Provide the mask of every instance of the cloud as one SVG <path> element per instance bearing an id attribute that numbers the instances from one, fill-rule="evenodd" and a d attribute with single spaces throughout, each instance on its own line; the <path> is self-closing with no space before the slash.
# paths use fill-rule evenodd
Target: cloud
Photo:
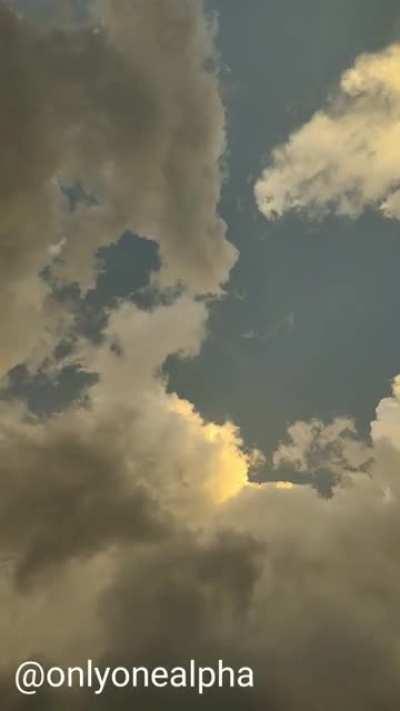
<path id="1" fill-rule="evenodd" d="M 272 458 L 278 473 L 283 464 L 293 470 L 293 479 L 304 471 L 326 467 L 336 475 L 333 496 L 324 498 L 310 486 L 247 483 L 260 454 L 247 451 L 234 423 L 209 423 L 190 403 L 170 392 L 163 367 L 168 356 L 195 357 L 207 333 L 208 306 L 197 294 L 218 293 L 235 258 L 216 213 L 221 180 L 218 164 L 224 142 L 224 127 L 216 74 L 209 62 L 214 55 L 212 30 L 198 2 L 139 0 L 135 2 L 104 3 L 103 28 L 93 33 L 92 28 L 53 34 L 33 26 L 2 8 L 0 18 L 3 111 L 0 124 L 5 145 L 4 168 L 0 182 L 0 235 L 5 264 L 1 287 L 9 295 L 0 312 L 1 327 L 11 318 L 5 370 L 18 358 L 28 359 L 45 332 L 42 354 L 49 354 L 71 325 L 51 316 L 52 296 L 37 276 L 48 261 L 54 277 L 88 288 L 94 275 L 96 249 L 116 238 L 126 225 L 160 244 L 162 262 L 159 283 L 184 282 L 182 293 L 146 311 L 126 301 L 113 305 L 97 344 L 77 334 L 64 361 L 96 376 L 81 397 L 60 413 L 38 418 L 20 401 L 0 404 L 0 586 L 2 654 L 0 668 L 3 707 L 8 711 L 26 707 L 11 688 L 16 662 L 35 656 L 55 664 L 77 664 L 88 658 L 125 664 L 182 662 L 192 657 L 208 663 L 218 658 L 255 667 L 256 689 L 245 693 L 218 691 L 202 700 L 186 694 L 135 696 L 148 711 L 168 702 L 179 708 L 296 710 L 367 711 L 396 708 L 399 696 L 398 544 L 399 540 L 399 382 L 378 407 L 369 442 L 362 442 L 348 418 L 294 424 Z M 55 691 L 36 698 L 41 710 L 72 707 L 85 711 L 93 707 L 93 696 L 80 691 L 72 696 Z M 54 178 L 60 176 L 72 186 L 78 178 L 90 199 L 70 213 Z M 133 696 L 110 692 L 98 701 L 100 708 L 131 709 Z M 368 93 L 348 99 L 360 111 L 372 102 Z M 20 325 L 22 317 L 30 319 L 24 332 Z"/>
<path id="2" fill-rule="evenodd" d="M 87 252 L 120 234 L 127 227 L 141 235 L 159 241 L 163 266 L 160 278 L 163 284 L 182 280 L 191 290 L 199 292 L 215 292 L 226 279 L 236 258 L 235 249 L 225 240 L 225 226 L 216 213 L 221 184 L 219 162 L 225 147 L 225 119 L 215 74 L 206 67 L 215 60 L 212 32 L 198 2 L 121 3 L 116 13 L 114 3 L 104 2 L 101 33 L 84 38 L 79 47 L 67 48 L 76 69 L 66 67 L 62 56 L 66 88 L 73 91 L 71 106 L 78 110 L 77 117 L 71 116 L 69 131 L 72 144 L 64 158 L 63 172 L 71 180 L 80 177 L 86 187 L 98 194 L 101 203 L 97 208 L 80 210 L 75 216 L 68 215 L 63 229 L 68 238 L 63 254 L 65 262 L 62 273 L 73 278 L 87 261 Z M 82 281 L 90 277 L 81 273 Z"/>
<path id="3" fill-rule="evenodd" d="M 343 74 L 337 91 L 325 107 L 319 111 L 304 125 L 293 133 L 287 143 L 272 150 L 270 163 L 254 187 L 258 208 L 269 219 L 279 217 L 291 210 L 307 214 L 311 217 L 320 217 L 330 212 L 355 218 L 367 208 L 379 210 L 385 217 L 400 219 L 400 193 L 399 189 L 400 156 L 398 148 L 400 136 L 399 120 L 400 116 L 400 44 L 394 44 L 380 53 L 360 55 L 353 66 Z"/>
<path id="4" fill-rule="evenodd" d="M 336 485 L 329 500 L 307 485 L 246 484 L 252 460 L 243 450 L 235 427 L 205 422 L 190 404 L 167 392 L 160 367 L 169 353 L 195 356 L 205 332 L 207 309 L 185 295 L 172 304 L 145 312 L 124 302 L 112 313 L 101 345 L 79 342 L 75 356 L 81 367 L 99 374 L 82 402 L 44 420 L 36 420 L 18 403 L 0 410 L 1 474 L 2 478 L 1 555 L 5 568 L 0 591 L 4 604 L 18 619 L 18 639 L 7 617 L 2 624 L 4 678 L 9 677 L 17 659 L 37 655 L 53 664 L 77 663 L 89 656 L 102 663 L 174 664 L 193 657 L 206 663 L 218 658 L 255 667 L 256 687 L 250 696 L 224 691 L 207 696 L 207 708 L 221 708 L 221 703 L 238 710 L 263 704 L 275 711 L 306 710 L 318 703 L 329 711 L 392 708 L 399 694 L 397 605 L 400 582 L 396 565 L 399 534 L 399 505 L 398 384 L 396 379 L 392 396 L 379 403 L 369 442 L 362 443 L 351 420 L 343 418 L 326 425 L 318 421 L 295 424 L 273 457 L 277 468 L 284 462 L 296 471 L 325 466 L 335 471 Z M 189 694 L 154 696 L 146 690 L 137 698 L 151 709 L 166 699 L 180 709 L 199 702 Z M 131 696 L 109 690 L 99 703 L 122 709 L 131 707 Z M 77 696 L 78 708 L 90 709 L 94 699 L 83 692 Z M 57 698 L 54 691 L 41 708 L 51 708 Z M 367 454 L 368 472 L 361 467 Z"/>
<path id="5" fill-rule="evenodd" d="M 396 448 L 400 448 L 400 375 L 393 380 L 393 396 L 383 399 L 380 403 L 377 409 L 377 418 L 372 427 L 372 433 L 375 443 L 387 442 L 392 446 Z"/>
<path id="6" fill-rule="evenodd" d="M 248 604 L 257 572 L 260 546 L 245 535 L 225 532 L 211 524 L 216 511 L 247 485 L 248 473 L 255 456 L 243 452 L 241 439 L 233 424 L 219 425 L 205 421 L 189 403 L 168 392 L 160 369 L 167 356 L 175 352 L 186 358 L 197 353 L 204 335 L 207 313 L 205 305 L 184 295 L 172 304 L 145 311 L 125 302 L 112 312 L 100 346 L 82 340 L 77 345 L 75 361 L 99 376 L 83 400 L 45 419 L 35 418 L 22 403 L 4 404 L 0 411 L 0 475 L 2 483 L 0 526 L 0 559 L 5 565 L 0 583 L 0 602 L 18 620 L 16 628 L 6 616 L 0 625 L 3 640 L 11 639 L 0 669 L 8 680 L 11 668 L 21 656 L 56 659 L 65 664 L 94 655 L 105 659 L 123 654 L 128 641 L 125 619 L 130 604 L 125 596 L 129 586 L 136 602 L 130 616 L 143 658 L 153 654 L 155 644 L 169 661 L 174 649 L 164 649 L 172 624 L 198 613 L 192 648 L 199 650 L 198 634 L 203 623 L 206 641 L 211 620 L 223 613 L 227 625 L 242 604 Z M 76 700 L 84 709 L 94 702 L 82 694 Z M 13 709 L 10 689 L 6 680 L 3 697 Z M 176 640 L 187 638 L 187 626 L 176 630 Z M 158 618 L 166 632 L 153 636 Z M 114 627 L 115 644 L 111 643 L 110 628 Z M 168 603 L 173 594 L 174 610 Z M 208 654 L 208 644 L 204 643 L 204 654 Z M 48 702 L 42 697 L 43 709 Z"/>
<path id="7" fill-rule="evenodd" d="M 53 277 L 65 282 L 78 282 L 84 290 L 94 285 L 97 267 L 96 252 L 100 247 L 118 240 L 127 228 L 160 244 L 162 267 L 158 277 L 163 285 L 180 282 L 193 293 L 218 293 L 236 259 L 236 250 L 226 241 L 224 224 L 216 213 L 222 180 L 219 163 L 225 147 L 225 119 L 215 73 L 209 68 L 215 60 L 213 32 L 199 2 L 164 2 L 119 3 L 117 14 L 113 3 L 104 3 L 101 28 L 89 25 L 71 31 L 37 26 L 0 5 L 1 118 L 0 133 L 3 146 L 0 186 L 0 320 L 7 324 L 6 347 L 0 366 L 4 373 L 34 351 L 48 323 L 47 305 L 49 289 L 39 276 L 45 266 L 51 264 Z M 60 182 L 66 186 L 80 182 L 86 193 L 96 197 L 71 209 L 60 189 Z"/>
<path id="8" fill-rule="evenodd" d="M 57 0 L 57 3 L 50 0 L 3 0 L 4 4 L 8 6 L 22 16 L 47 27 L 51 27 L 75 29 L 81 27 L 90 21 L 91 16 L 95 13 L 101 14 L 101 0 Z"/>
<path id="9" fill-rule="evenodd" d="M 331 475 L 334 484 L 340 482 L 341 485 L 346 480 L 351 480 L 356 473 L 367 472 L 372 456 L 372 451 L 368 444 L 358 437 L 354 422 L 347 418 L 336 418 L 331 423 L 327 424 L 315 419 L 310 421 L 299 421 L 290 426 L 287 433 L 287 440 L 280 443 L 272 456 L 273 469 L 277 471 L 288 470 L 295 474 L 307 474 L 316 478 L 323 470 Z"/>
<path id="10" fill-rule="evenodd" d="M 96 374 L 98 378 L 85 397 L 62 412 L 43 420 L 36 418 L 21 404 L 4 403 L 0 411 L 0 475 L 2 479 L 1 526 L 3 556 L 15 562 L 16 579 L 22 584 L 43 570 L 64 565 L 67 560 L 94 555 L 124 541 L 150 541 L 164 537 L 175 519 L 198 521 L 213 504 L 230 498 L 246 485 L 248 473 L 254 457 L 243 452 L 240 436 L 233 424 L 218 425 L 204 421 L 189 403 L 166 391 L 166 385 L 160 375 L 161 367 L 168 355 L 175 353 L 187 356 L 197 353 L 203 336 L 207 311 L 204 305 L 183 297 L 172 305 L 156 307 L 152 312 L 142 311 L 133 305 L 124 304 L 111 314 L 101 347 L 80 342 L 75 357 L 80 367 Z"/>

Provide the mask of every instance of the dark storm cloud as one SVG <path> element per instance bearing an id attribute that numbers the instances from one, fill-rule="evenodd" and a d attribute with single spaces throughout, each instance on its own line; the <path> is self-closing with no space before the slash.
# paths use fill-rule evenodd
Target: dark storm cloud
<path id="1" fill-rule="evenodd" d="M 15 573 L 18 584 L 24 585 L 36 574 L 62 565 L 77 556 L 88 556 L 124 540 L 150 541 L 159 539 L 168 532 L 167 517 L 160 512 L 156 502 L 141 483 L 128 484 L 121 451 L 110 443 L 118 443 L 118 432 L 108 428 L 107 439 L 103 432 L 77 430 L 72 426 L 69 430 L 57 427 L 57 422 L 45 432 L 40 424 L 22 426 L 19 432 L 4 432 L 0 446 L 0 477 L 3 482 L 0 518 L 3 556 L 16 560 Z"/>

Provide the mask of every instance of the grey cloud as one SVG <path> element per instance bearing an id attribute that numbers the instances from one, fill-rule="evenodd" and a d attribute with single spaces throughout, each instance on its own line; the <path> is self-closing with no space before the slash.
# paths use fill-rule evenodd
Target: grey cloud
<path id="1" fill-rule="evenodd" d="M 174 529 L 177 517 L 181 520 L 190 515 L 199 517 L 210 505 L 210 500 L 225 478 L 231 477 L 230 464 L 238 466 L 240 482 L 247 468 L 247 458 L 240 450 L 240 440 L 231 428 L 206 424 L 189 404 L 168 393 L 160 374 L 161 365 L 170 353 L 196 354 L 203 335 L 207 312 L 204 305 L 183 296 L 176 303 L 145 312 L 132 305 L 123 304 L 111 316 L 102 346 L 82 345 L 76 356 L 81 364 L 98 374 L 98 380 L 82 399 L 62 412 L 43 419 L 36 418 L 20 403 L 4 402 L 0 408 L 0 474 L 3 492 L 0 506 L 1 556 L 12 559 L 16 580 L 22 585 L 51 569 L 56 569 L 77 558 L 88 557 L 131 541 L 152 542 L 169 535 Z"/>
<path id="2" fill-rule="evenodd" d="M 76 556 L 93 556 L 97 551 L 105 550 L 116 542 L 132 540 L 145 541 L 157 540 L 168 532 L 169 524 L 167 516 L 162 514 L 155 500 L 140 482 L 129 484 L 124 476 L 126 465 L 118 448 L 112 446 L 113 436 L 118 442 L 118 435 L 109 424 L 106 432 L 96 430 L 85 432 L 79 427 L 64 428 L 56 422 L 54 426 L 44 427 L 39 424 L 21 426 L 13 434 L 2 431 L 0 476 L 2 480 L 1 527 L 3 555 L 15 560 L 15 573 L 18 584 L 24 585 L 40 570 L 61 566 Z"/>
<path id="3" fill-rule="evenodd" d="M 193 292 L 216 292 L 227 279 L 237 253 L 225 238 L 225 226 L 217 214 L 221 180 L 219 161 L 225 148 L 224 111 L 219 97 L 217 79 L 208 66 L 215 59 L 212 33 L 200 2 L 174 3 L 164 1 L 118 5 L 105 2 L 102 27 L 95 31 L 93 25 L 72 31 L 41 29 L 16 16 L 3 4 L 0 9 L 2 115 L 0 126 L 3 144 L 3 168 L 0 180 L 0 246 L 2 258 L 2 314 L 8 326 L 5 352 L 0 363 L 3 372 L 30 355 L 49 320 L 45 306 L 47 289 L 37 275 L 46 264 L 53 262 L 53 274 L 65 281 L 77 281 L 85 288 L 93 284 L 97 249 L 118 239 L 127 227 L 160 244 L 163 266 L 160 278 L 163 284 L 181 282 Z M 96 204 L 81 205 L 72 213 L 58 186 L 59 179 L 72 183 L 79 180 L 86 190 L 96 196 Z M 52 245 L 60 245 L 56 259 Z M 17 328 L 22 320 L 27 328 Z"/>
<path id="4" fill-rule="evenodd" d="M 286 491 L 272 484 L 248 486 L 223 504 L 201 501 L 200 490 L 190 492 L 194 503 L 202 514 L 192 519 L 183 498 L 175 497 L 172 509 L 165 489 L 151 489 L 160 507 L 167 507 L 174 520 L 168 534 L 150 544 L 135 536 L 127 536 L 112 515 L 109 524 L 115 533 L 114 548 L 108 552 L 107 572 L 96 576 L 98 587 L 92 597 L 92 619 L 83 632 L 93 627 L 101 640 L 94 653 L 99 663 L 175 664 L 192 657 L 206 663 L 222 657 L 233 666 L 243 664 L 255 667 L 256 689 L 248 694 L 225 691 L 212 693 L 202 701 L 188 694 L 138 692 L 135 698 L 151 709 L 167 699 L 178 708 L 192 707 L 243 709 L 265 707 L 275 711 L 313 709 L 371 711 L 395 706 L 399 691 L 397 643 L 399 629 L 398 600 L 400 585 L 396 561 L 400 532 L 398 512 L 398 471 L 399 455 L 394 432 L 399 420 L 398 387 L 391 398 L 381 402 L 372 431 L 373 462 L 369 476 L 355 475 L 350 481 L 344 468 L 343 482 L 328 501 L 308 487 L 298 486 Z M 90 530 L 78 526 L 79 536 L 73 564 L 76 570 L 72 578 L 60 554 L 58 569 L 59 584 L 76 596 L 78 581 L 89 577 L 94 557 L 105 551 L 108 539 L 101 525 L 89 516 L 87 525 L 95 524 L 98 547 L 88 556 L 87 546 L 92 546 Z M 137 428 L 128 426 L 131 410 L 124 408 L 119 432 L 93 437 L 99 474 L 108 455 L 113 455 L 118 440 L 129 461 L 139 465 L 129 471 L 132 484 L 140 480 L 146 460 L 131 440 Z M 328 464 L 332 446 L 341 450 L 346 421 L 319 432 L 319 437 L 330 444 L 326 451 Z M 49 640 L 43 652 L 52 664 L 59 654 L 64 660 L 69 627 L 60 624 L 60 642 Z M 32 594 L 50 596 L 42 620 L 44 627 L 58 598 L 51 593 L 51 577 L 39 578 Z M 133 696 L 111 691 L 99 700 L 100 707 L 130 708 Z M 182 431 L 173 448 L 178 458 L 195 441 Z M 164 463 L 163 471 L 173 488 L 186 487 Z M 77 702 L 84 709 L 91 708 L 92 696 L 83 694 Z M 101 509 L 92 482 L 86 494 Z M 106 411 L 96 404 L 94 423 L 104 418 Z M 73 639 L 80 650 L 85 649 L 75 628 Z M 108 493 L 110 503 L 119 496 L 118 487 Z M 82 458 L 76 458 L 75 470 L 84 472 Z M 20 612 L 29 602 L 29 598 L 18 602 Z M 195 457 L 185 464 L 194 472 Z M 112 422 L 118 409 L 108 410 Z M 32 646 L 32 636 L 24 644 L 27 650 Z M 152 465 L 146 473 L 151 485 Z M 74 606 L 78 616 L 86 608 Z M 107 364 L 108 378 L 113 373 Z M 82 420 L 76 428 L 82 432 Z M 79 512 L 84 502 L 77 502 Z"/>

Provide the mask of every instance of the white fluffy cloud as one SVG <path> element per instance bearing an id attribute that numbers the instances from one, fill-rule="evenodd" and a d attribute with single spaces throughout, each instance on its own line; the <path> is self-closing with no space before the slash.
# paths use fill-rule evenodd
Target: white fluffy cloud
<path id="1" fill-rule="evenodd" d="M 256 184 L 255 191 L 258 206 L 268 219 L 278 217 L 291 210 L 302 212 L 318 217 L 328 212 L 355 217 L 367 208 L 379 209 L 385 216 L 400 219 L 400 94 L 400 45 L 396 44 L 379 53 L 360 55 L 352 68 L 343 74 L 338 90 L 327 106 L 319 111 L 303 126 L 292 134 L 287 143 L 272 150 L 270 163 Z"/>

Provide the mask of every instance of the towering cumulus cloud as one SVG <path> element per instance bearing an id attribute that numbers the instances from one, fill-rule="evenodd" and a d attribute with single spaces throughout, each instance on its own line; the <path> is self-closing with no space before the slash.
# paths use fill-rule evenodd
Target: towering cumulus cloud
<path id="1" fill-rule="evenodd" d="M 213 59 L 213 32 L 198 2 L 139 2 L 118 3 L 104 2 L 98 23 L 73 30 L 47 31 L 12 13 L 4 3 L 0 3 L 1 103 L 0 132 L 3 146 L 0 191 L 1 278 L 0 295 L 4 347 L 0 359 L 0 369 L 4 372 L 40 348 L 48 330 L 57 330 L 60 316 L 39 274 L 58 254 L 53 276 L 61 280 L 78 282 L 84 288 L 93 285 L 96 249 L 115 240 L 128 228 L 160 244 L 163 268 L 159 279 L 165 284 L 184 283 L 194 293 L 215 293 L 226 279 L 235 260 L 235 249 L 225 240 L 225 226 L 216 213 L 220 187 L 219 160 L 224 149 L 224 115 L 212 66 Z M 78 180 L 91 199 L 71 212 L 60 188 L 75 185 Z"/>
<path id="2" fill-rule="evenodd" d="M 256 185 L 255 191 L 259 209 L 270 219 L 292 210 L 319 216 L 331 211 L 337 214 L 355 217 L 368 207 L 378 209 L 387 217 L 400 218 L 400 193 L 398 189 L 400 170 L 400 45 L 396 44 L 378 54 L 363 55 L 357 59 L 353 67 L 344 73 L 337 92 L 326 107 L 315 114 L 310 121 L 292 134 L 287 143 L 276 148 L 272 153 L 270 164 Z"/>
<path id="3" fill-rule="evenodd" d="M 211 532 L 211 513 L 245 487 L 255 454 L 246 453 L 235 425 L 205 422 L 190 403 L 167 391 L 161 368 L 169 355 L 195 356 L 206 333 L 207 307 L 197 296 L 219 294 L 237 255 L 225 238 L 225 226 L 216 212 L 221 184 L 220 162 L 225 146 L 224 111 L 219 97 L 214 54 L 214 27 L 198 1 L 140 0 L 131 2 L 91 4 L 81 23 L 72 11 L 79 3 L 56 3 L 49 25 L 46 4 L 16 3 L 23 14 L 13 12 L 14 3 L 0 3 L 2 113 L 0 120 L 3 166 L 0 182 L 1 324 L 2 332 L 1 375 L 20 363 L 45 370 L 60 342 L 72 336 L 66 362 L 96 375 L 96 384 L 62 412 L 39 419 L 22 400 L 3 400 L 0 407 L 1 546 L 1 630 L 6 650 L 1 658 L 2 708 L 15 709 L 25 702 L 11 687 L 12 668 L 22 656 L 75 661 L 83 657 L 111 658 L 123 650 L 122 634 L 111 632 L 113 615 L 125 614 L 125 585 L 131 586 L 135 616 L 150 619 L 134 652 L 147 661 L 157 636 L 149 627 L 160 612 L 167 627 L 173 618 L 159 610 L 156 597 L 145 602 L 149 590 L 148 574 L 158 587 L 190 604 L 196 597 L 196 568 L 201 566 L 212 597 L 212 571 L 226 548 L 230 569 L 237 559 L 251 582 L 255 576 L 254 560 L 240 562 L 248 538 Z M 178 285 L 180 295 L 146 311 L 127 301 L 108 313 L 100 344 L 80 334 L 59 287 L 77 284 L 82 292 L 95 285 L 98 248 L 116 241 L 127 228 L 159 244 L 161 267 L 155 278 L 158 288 Z M 170 560 L 183 570 L 176 583 L 161 571 L 158 561 Z M 48 701 L 45 690 L 38 701 L 41 707 L 64 703 L 63 695 Z M 78 707 L 92 706 L 93 699 L 73 696 Z M 75 191 L 86 197 L 72 207 L 68 198 Z M 168 665 L 170 652 L 167 644 L 162 652 Z M 133 580 L 143 579 L 136 593 Z"/>
<path id="4" fill-rule="evenodd" d="M 214 29 L 198 0 L 106 0 L 82 24 L 53 18 L 51 29 L 23 18 L 1 4 L 0 29 L 3 164 L 0 182 L 0 309 L 2 374 L 18 363 L 42 367 L 72 365 L 94 376 L 81 396 L 62 411 L 39 418 L 21 398 L 0 404 L 0 639 L 0 707 L 6 711 L 141 708 L 152 711 L 163 707 L 279 711 L 393 711 L 400 695 L 398 544 L 400 540 L 399 383 L 379 406 L 368 444 L 360 440 L 350 419 L 294 424 L 272 458 L 272 467 L 291 466 L 293 476 L 324 466 L 333 472 L 332 497 L 323 497 L 310 486 L 247 483 L 260 455 L 245 448 L 234 423 L 216 424 L 205 420 L 190 403 L 169 390 L 163 366 L 170 355 L 195 358 L 207 333 L 208 304 L 201 296 L 219 293 L 236 258 L 217 213 L 221 178 L 219 164 L 224 147 L 224 117 L 218 91 L 213 44 Z M 215 689 L 200 697 L 189 690 L 108 689 L 95 699 L 92 690 L 44 689 L 31 698 L 18 695 L 12 684 L 16 665 L 27 658 L 58 666 L 83 664 L 89 657 L 100 665 L 136 665 L 211 664 L 220 659 L 235 666 L 254 667 L 255 689 Z M 97 249 L 117 239 L 128 228 L 159 244 L 161 261 L 156 287 L 179 285 L 147 310 L 126 299 L 108 310 L 102 332 L 94 339 L 78 328 L 58 285 L 76 284 L 84 291 L 95 282 Z M 372 58 L 361 60 L 356 69 L 369 82 L 329 120 L 343 122 L 377 111 L 385 99 L 394 117 L 395 82 Z M 393 211 L 395 186 L 385 177 L 386 189 L 374 197 Z M 85 196 L 72 211 L 66 197 L 79 184 Z M 381 57 L 383 67 L 395 61 L 396 49 Z M 374 176 L 388 176 L 389 157 Z M 69 350 L 56 347 L 71 334 Z M 275 200 L 276 213 L 289 203 Z M 348 74 L 346 83 L 356 85 L 356 75 Z"/>

